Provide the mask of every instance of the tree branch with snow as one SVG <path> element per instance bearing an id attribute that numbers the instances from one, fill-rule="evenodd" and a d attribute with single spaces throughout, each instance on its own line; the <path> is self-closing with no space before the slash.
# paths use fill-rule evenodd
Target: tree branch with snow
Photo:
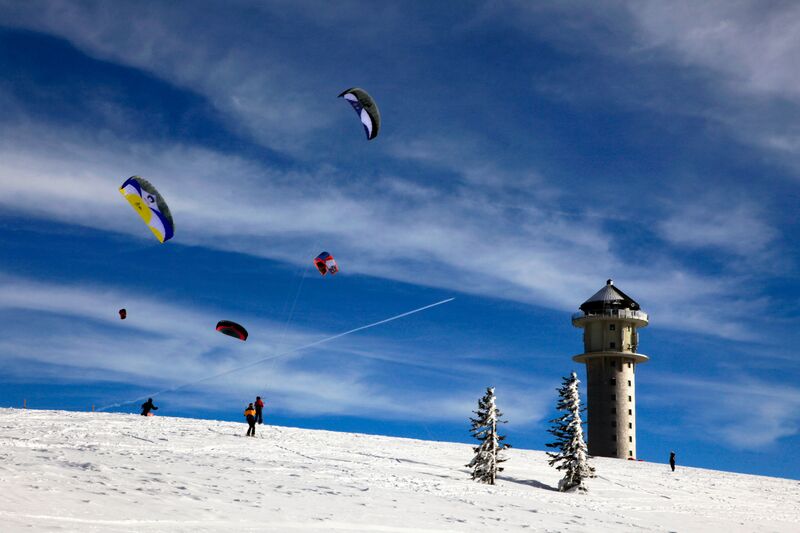
<path id="1" fill-rule="evenodd" d="M 502 414 L 496 406 L 496 397 L 494 393 L 494 388 L 490 387 L 478 402 L 478 408 L 475 412 L 476 418 L 470 418 L 472 426 L 470 432 L 481 443 L 473 449 L 475 454 L 471 462 L 466 466 L 473 469 L 472 479 L 484 483 L 495 485 L 496 475 L 504 469 L 498 465 L 508 459 L 500 453 L 511 446 L 503 442 L 505 437 L 498 434 L 496 425 L 507 422 L 501 420 Z"/>
<path id="2" fill-rule="evenodd" d="M 565 413 L 550 421 L 553 425 L 548 431 L 556 438 L 555 442 L 547 443 L 548 447 L 558 449 L 558 452 L 547 452 L 550 459 L 549 464 L 565 474 L 559 482 L 559 491 L 571 491 L 586 492 L 585 479 L 595 476 L 593 467 L 589 465 L 587 447 L 584 441 L 581 414 L 582 409 L 578 386 L 580 382 L 575 372 L 571 372 L 571 376 L 563 378 L 562 386 L 557 389 L 559 396 L 556 409 Z"/>

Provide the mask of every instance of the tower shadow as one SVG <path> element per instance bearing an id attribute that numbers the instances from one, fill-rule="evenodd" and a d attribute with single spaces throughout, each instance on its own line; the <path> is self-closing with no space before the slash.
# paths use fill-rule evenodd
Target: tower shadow
<path id="1" fill-rule="evenodd" d="M 544 490 L 556 491 L 557 493 L 558 489 L 557 488 L 543 483 L 536 480 L 519 479 L 508 476 L 498 476 L 497 479 L 500 480 L 515 483 L 532 487 Z"/>

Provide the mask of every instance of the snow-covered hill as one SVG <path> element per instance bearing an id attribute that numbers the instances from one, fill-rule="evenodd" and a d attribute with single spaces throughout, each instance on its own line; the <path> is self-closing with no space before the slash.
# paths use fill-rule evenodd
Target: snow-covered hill
<path id="1" fill-rule="evenodd" d="M 0 409 L 0 532 L 19 531 L 321 531 L 644 531 L 800 531 L 800 483 L 796 481 L 679 467 L 674 474 L 665 465 L 596 458 L 598 478 L 589 481 L 590 495 L 565 494 L 554 491 L 559 477 L 539 451 L 513 450 L 497 487 L 472 483 L 464 466 L 472 456 L 468 445 L 265 426 L 259 426 L 257 438 L 245 438 L 246 424 L 163 417 L 145 418 L 133 415 Z"/>

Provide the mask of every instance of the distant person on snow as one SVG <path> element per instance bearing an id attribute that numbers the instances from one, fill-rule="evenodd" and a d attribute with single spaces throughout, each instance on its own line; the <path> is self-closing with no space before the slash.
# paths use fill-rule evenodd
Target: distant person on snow
<path id="1" fill-rule="evenodd" d="M 670 454 L 669 463 L 673 472 L 675 471 L 675 467 L 676 461 L 675 459 L 676 455 L 674 451 L 671 451 Z"/>
<path id="2" fill-rule="evenodd" d="M 152 398 L 148 398 L 147 402 L 143 403 L 141 407 L 142 409 L 141 416 L 153 416 L 149 414 L 152 409 L 153 411 L 158 410 L 158 406 L 157 408 L 153 403 L 153 402 Z"/>
<path id="3" fill-rule="evenodd" d="M 253 403 L 250 403 L 244 412 L 244 416 L 245 416 L 249 426 L 246 436 L 250 436 L 255 437 L 256 411 L 254 407 Z"/>
<path id="4" fill-rule="evenodd" d="M 256 418 L 256 422 L 259 424 L 263 424 L 263 419 L 262 414 L 264 403 L 259 395 L 257 396 L 255 404 Z"/>

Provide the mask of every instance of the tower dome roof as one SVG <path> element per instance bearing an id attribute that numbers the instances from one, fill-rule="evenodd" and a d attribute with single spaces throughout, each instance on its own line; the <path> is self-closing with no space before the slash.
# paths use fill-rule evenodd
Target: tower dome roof
<path id="1" fill-rule="evenodd" d="M 601 310 L 606 309 L 623 309 L 640 310 L 639 304 L 613 284 L 613 280 L 609 279 L 604 287 L 599 290 L 582 304 L 579 308 L 584 312 Z"/>

